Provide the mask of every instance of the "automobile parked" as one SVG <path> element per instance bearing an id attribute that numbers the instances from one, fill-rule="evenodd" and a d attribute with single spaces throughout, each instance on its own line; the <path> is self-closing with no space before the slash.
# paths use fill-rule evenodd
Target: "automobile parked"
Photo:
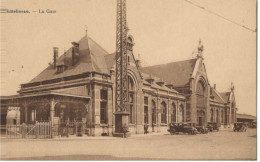
<path id="1" fill-rule="evenodd" d="M 203 126 L 196 126 L 197 131 L 202 134 L 207 134 L 208 132 L 209 131 L 207 127 Z"/>
<path id="2" fill-rule="evenodd" d="M 214 122 L 208 122 L 207 127 L 210 132 L 217 131 L 219 131 L 219 127 L 218 123 Z"/>
<path id="3" fill-rule="evenodd" d="M 241 132 L 239 131 L 243 132 L 246 132 L 247 128 L 247 125 L 245 123 L 241 122 L 235 122 L 234 124 L 233 131 L 236 132 Z"/>
<path id="4" fill-rule="evenodd" d="M 190 124 L 192 123 L 188 123 L 182 122 L 184 123 L 170 123 L 169 126 L 168 133 L 169 131 L 171 135 L 183 133 L 186 133 L 191 135 L 195 135 L 197 134 L 197 130 L 194 125 Z"/>

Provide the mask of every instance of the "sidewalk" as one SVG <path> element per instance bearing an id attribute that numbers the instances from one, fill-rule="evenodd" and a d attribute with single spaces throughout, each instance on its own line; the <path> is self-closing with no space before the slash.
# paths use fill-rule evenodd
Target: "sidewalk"
<path id="1" fill-rule="evenodd" d="M 25 139 L 19 138 L 8 138 L 4 136 L 3 136 L 0 137 L 2 143 L 3 142 L 9 141 L 7 142 L 14 141 L 47 141 L 60 141 L 77 140 L 109 140 L 122 139 L 121 137 L 105 136 L 84 136 L 80 137 L 73 135 L 68 136 L 70 137 L 65 137 L 55 136 L 54 138 L 48 139 L 42 139 L 24 138 Z M 137 137 L 153 136 L 164 135 L 165 133 L 165 132 L 163 133 L 159 132 L 161 133 L 157 133 L 139 134 L 131 134 L 131 136 L 127 138 Z"/>

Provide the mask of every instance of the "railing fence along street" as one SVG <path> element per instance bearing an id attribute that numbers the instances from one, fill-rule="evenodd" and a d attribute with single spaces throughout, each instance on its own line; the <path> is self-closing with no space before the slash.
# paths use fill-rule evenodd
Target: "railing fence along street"
<path id="1" fill-rule="evenodd" d="M 36 124 L 25 124 L 25 123 L 21 125 L 6 125 L 6 137 L 9 138 L 37 138 L 35 139 L 44 138 L 51 138 L 51 122 L 36 122 Z"/>

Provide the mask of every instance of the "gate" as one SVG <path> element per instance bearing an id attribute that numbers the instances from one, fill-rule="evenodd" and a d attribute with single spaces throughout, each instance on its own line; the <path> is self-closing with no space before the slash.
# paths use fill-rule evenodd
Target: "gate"
<path id="1" fill-rule="evenodd" d="M 44 138 L 51 138 L 51 123 L 49 122 L 36 122 L 36 124 L 32 124 L 14 125 L 7 125 L 6 132 L 6 137 L 9 138 L 33 138 L 37 139 Z"/>

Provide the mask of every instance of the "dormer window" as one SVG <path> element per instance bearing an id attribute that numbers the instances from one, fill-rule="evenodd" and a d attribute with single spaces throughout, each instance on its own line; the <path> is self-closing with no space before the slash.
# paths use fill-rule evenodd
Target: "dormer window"
<path id="1" fill-rule="evenodd" d="M 57 73 L 61 73 L 65 71 L 66 70 L 66 66 L 64 65 L 61 65 L 57 66 Z"/>
<path id="2" fill-rule="evenodd" d="M 153 76 L 151 75 L 150 74 L 148 78 L 146 78 L 146 81 L 150 83 L 151 84 L 153 84 L 154 80 Z"/>
<path id="3" fill-rule="evenodd" d="M 155 83 L 159 84 L 157 85 L 163 86 L 165 82 L 161 79 Z"/>

